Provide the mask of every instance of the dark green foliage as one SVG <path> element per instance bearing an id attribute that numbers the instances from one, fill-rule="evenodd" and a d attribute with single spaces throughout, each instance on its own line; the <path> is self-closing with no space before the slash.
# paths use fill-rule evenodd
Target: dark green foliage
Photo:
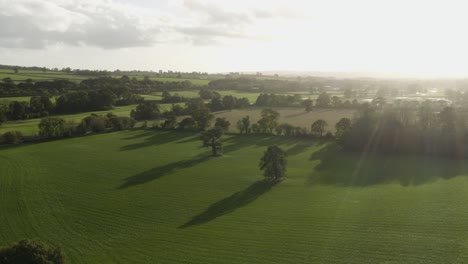
<path id="1" fill-rule="evenodd" d="M 319 107 L 329 107 L 331 102 L 330 94 L 329 96 L 326 92 L 322 92 L 318 97 L 316 101 L 316 106 Z"/>
<path id="2" fill-rule="evenodd" d="M 278 124 L 277 122 L 280 116 L 280 115 L 277 111 L 270 109 L 263 109 L 261 113 L 261 118 L 258 122 L 260 133 L 268 133 L 272 134 L 274 130 L 277 126 Z"/>
<path id="3" fill-rule="evenodd" d="M 306 113 L 307 112 L 311 112 L 313 108 L 313 100 L 309 99 L 307 99 L 303 101 L 302 104 L 305 108 Z"/>
<path id="4" fill-rule="evenodd" d="M 125 130 L 133 128 L 135 124 L 135 120 L 131 118 L 127 117 L 111 117 L 109 119 L 112 125 L 112 129 L 115 130 L 119 131 L 120 130 Z"/>
<path id="5" fill-rule="evenodd" d="M 29 105 L 30 105 L 30 111 L 33 113 L 37 113 L 41 116 L 45 113 L 51 113 L 54 109 L 54 105 L 48 96 L 33 96 L 35 97 L 31 97 Z"/>
<path id="6" fill-rule="evenodd" d="M 177 119 L 176 115 L 172 112 L 169 112 L 165 114 L 165 119 L 166 117 L 164 124 L 163 122 L 162 128 L 167 129 L 174 129 L 176 127 L 177 123 Z"/>
<path id="7" fill-rule="evenodd" d="M 1 126 L 3 122 L 4 123 L 7 119 L 7 115 L 6 117 L 7 111 L 7 110 L 6 106 L 2 105 L 0 105 L 0 124 Z"/>
<path id="8" fill-rule="evenodd" d="M 132 110 L 131 116 L 135 119 L 138 120 L 151 120 L 156 119 L 160 117 L 160 111 L 158 106 L 156 102 L 152 101 L 145 101 L 141 103 L 136 107 L 136 110 Z"/>
<path id="9" fill-rule="evenodd" d="M 112 124 L 107 117 L 103 116 L 95 115 L 93 114 L 83 119 L 78 127 L 78 131 L 82 134 L 89 133 L 100 133 L 104 132 L 109 128 L 111 128 Z"/>
<path id="10" fill-rule="evenodd" d="M 203 130 L 210 126 L 211 122 L 214 117 L 214 116 L 211 112 L 207 107 L 203 106 L 191 112 L 191 116 L 195 122 L 195 123 L 198 128 L 198 129 Z"/>
<path id="11" fill-rule="evenodd" d="M 350 133 L 351 129 L 351 120 L 348 118 L 342 118 L 335 124 L 335 128 L 336 130 L 335 135 L 338 140 L 342 140 Z"/>
<path id="12" fill-rule="evenodd" d="M 3 139 L 4 143 L 9 144 L 16 144 L 20 143 L 23 139 L 23 135 L 18 131 L 8 131 L 3 134 Z"/>
<path id="13" fill-rule="evenodd" d="M 3 264 L 61 264 L 65 263 L 64 257 L 60 248 L 51 246 L 45 243 L 40 241 L 26 240 L 22 240 L 12 245 L 12 246 L 0 249 L 0 263 Z"/>
<path id="14" fill-rule="evenodd" d="M 239 120 L 238 120 L 237 124 L 237 128 L 238 128 L 241 134 L 243 133 L 247 134 L 251 132 L 250 121 L 250 117 L 248 115 Z"/>
<path id="15" fill-rule="evenodd" d="M 178 128 L 184 130 L 184 129 L 191 130 L 196 129 L 196 124 L 193 118 L 188 117 L 186 118 L 185 118 L 179 123 Z"/>
<path id="16" fill-rule="evenodd" d="M 162 94 L 162 103 L 177 103 L 186 101 L 186 98 L 185 98 L 181 96 L 176 93 L 173 95 L 171 95 L 168 91 L 164 91 Z"/>
<path id="17" fill-rule="evenodd" d="M 297 94 L 293 95 L 289 95 L 267 94 L 260 94 L 257 99 L 255 104 L 256 106 L 273 107 L 284 106 L 282 107 L 295 106 L 300 106 L 302 103 L 302 98 L 301 96 Z"/>
<path id="18" fill-rule="evenodd" d="M 41 120 L 41 121 L 38 126 L 39 126 L 39 133 L 40 137 L 47 139 L 55 138 L 59 138 L 64 136 L 68 134 L 66 128 L 64 119 L 55 117 L 47 117 L 42 119 Z"/>
<path id="19" fill-rule="evenodd" d="M 27 102 L 22 102 L 14 101 L 9 104 L 9 108 L 7 116 L 9 120 L 19 120 L 26 119 L 28 118 L 27 113 L 27 106 L 28 106 Z"/>
<path id="20" fill-rule="evenodd" d="M 311 125 L 311 133 L 313 136 L 320 137 L 325 133 L 325 127 L 327 126 L 327 122 L 324 120 L 320 119 L 316 121 Z"/>
<path id="21" fill-rule="evenodd" d="M 219 127 L 224 130 L 223 131 L 227 132 L 229 130 L 230 122 L 225 118 L 216 118 L 215 127 Z"/>
<path id="22" fill-rule="evenodd" d="M 279 181 L 285 177 L 286 168 L 287 164 L 286 156 L 287 156 L 286 152 L 277 146 L 269 146 L 265 152 L 263 156 L 260 161 L 259 168 L 263 171 L 263 175 L 269 180 L 273 182 Z"/>
<path id="23" fill-rule="evenodd" d="M 216 155 L 222 154 L 222 143 L 221 138 L 224 132 L 222 128 L 218 127 L 216 127 L 205 131 L 201 134 L 200 139 L 202 140 L 204 148 L 205 147 L 211 147 L 213 157 L 214 156 L 218 156 Z"/>

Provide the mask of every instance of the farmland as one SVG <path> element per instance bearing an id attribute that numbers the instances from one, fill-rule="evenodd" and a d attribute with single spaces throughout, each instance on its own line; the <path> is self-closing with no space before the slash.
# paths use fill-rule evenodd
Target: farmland
<path id="1" fill-rule="evenodd" d="M 224 157 L 210 158 L 208 149 L 200 148 L 200 143 L 195 134 L 144 130 L 134 130 L 9 148 L 0 150 L 1 165 L 0 170 L 0 223 L 0 245 L 26 238 L 39 238 L 60 245 L 70 263 L 379 263 L 463 263 L 467 261 L 468 240 L 464 231 L 468 228 L 466 206 L 468 183 L 466 161 L 424 157 L 368 156 L 344 152 L 327 143 L 269 136 L 225 136 L 225 153 Z M 274 186 L 259 182 L 261 175 L 257 167 L 259 158 L 267 146 L 277 144 L 287 151 L 289 163 L 286 180 Z M 388 181 L 374 181 L 380 175 L 388 176 Z"/>

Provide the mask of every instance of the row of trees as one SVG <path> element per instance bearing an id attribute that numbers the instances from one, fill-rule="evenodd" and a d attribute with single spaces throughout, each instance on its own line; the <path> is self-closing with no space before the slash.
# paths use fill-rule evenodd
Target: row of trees
<path id="1" fill-rule="evenodd" d="M 83 118 L 81 122 L 77 123 L 72 121 L 65 121 L 64 119 L 56 117 L 47 117 L 42 119 L 38 125 L 39 131 L 38 137 L 32 137 L 31 140 L 35 140 L 39 139 L 44 140 L 84 135 L 91 133 L 99 133 L 124 130 L 133 128 L 135 124 L 135 120 L 128 117 L 120 117 L 110 113 L 106 115 L 99 115 L 93 114 L 87 117 Z M 22 142 L 24 138 L 20 132 L 16 131 L 9 131 L 3 134 L 3 142 L 9 144 L 17 144 Z"/>
<path id="2" fill-rule="evenodd" d="M 438 155 L 456 157 L 468 157 L 468 112 L 462 108 L 446 107 L 440 111 L 436 111 L 430 102 L 426 102 L 417 107 L 416 111 L 411 107 L 399 106 L 379 108 L 369 105 L 364 105 L 358 112 L 357 118 L 352 123 L 352 125 L 348 131 L 344 133 L 342 142 L 345 148 L 354 150 L 387 153 L 408 153 Z"/>

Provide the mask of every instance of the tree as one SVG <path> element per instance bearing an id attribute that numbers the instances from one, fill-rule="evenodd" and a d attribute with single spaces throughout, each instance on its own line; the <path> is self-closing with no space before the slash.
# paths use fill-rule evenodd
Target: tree
<path id="1" fill-rule="evenodd" d="M 250 117 L 248 115 L 239 120 L 238 120 L 237 124 L 237 128 L 238 128 L 241 134 L 243 133 L 247 134 L 251 132 L 250 123 Z"/>
<path id="2" fill-rule="evenodd" d="M 136 107 L 136 110 L 132 110 L 131 115 L 134 119 L 139 120 L 147 120 L 156 119 L 160 117 L 160 111 L 158 106 L 156 102 L 152 101 L 145 101 L 141 103 Z"/>
<path id="3" fill-rule="evenodd" d="M 267 180 L 269 180 L 273 182 L 277 182 L 284 178 L 286 170 L 287 162 L 286 157 L 287 153 L 277 146 L 269 146 L 265 152 L 262 158 L 261 158 L 259 166 Z"/>
<path id="4" fill-rule="evenodd" d="M 331 99 L 329 95 L 325 92 L 324 92 L 320 94 L 316 100 L 316 106 L 319 107 L 329 107 L 330 105 Z"/>
<path id="5" fill-rule="evenodd" d="M 27 263 L 34 264 L 62 264 L 65 262 L 64 257 L 60 248 L 51 246 L 45 243 L 40 241 L 22 240 L 12 245 L 12 246 L 0 249 L 0 263 L 5 264 Z"/>
<path id="6" fill-rule="evenodd" d="M 213 157 L 219 155 L 222 150 L 222 143 L 221 138 L 223 134 L 224 133 L 222 128 L 220 127 L 216 127 L 205 131 L 201 134 L 200 139 L 202 140 L 204 148 L 205 147 L 211 147 Z"/>
<path id="7" fill-rule="evenodd" d="M 335 135 L 337 139 L 341 140 L 350 132 L 351 128 L 351 120 L 348 118 L 341 118 L 335 125 L 336 131 Z"/>
<path id="8" fill-rule="evenodd" d="M 236 106 L 236 102 L 237 102 L 236 98 L 230 95 L 226 96 L 225 95 L 222 99 L 222 102 L 225 109 L 231 110 Z"/>
<path id="9" fill-rule="evenodd" d="M 311 133 L 315 136 L 321 137 L 325 131 L 325 128 L 327 125 L 326 121 L 320 119 L 316 121 L 311 125 Z"/>
<path id="10" fill-rule="evenodd" d="M 313 100 L 311 99 L 308 99 L 304 100 L 302 104 L 305 108 L 306 113 L 307 112 L 311 112 L 313 108 Z"/>
<path id="11" fill-rule="evenodd" d="M 223 117 L 224 118 L 216 118 L 215 125 L 215 127 L 219 127 L 223 129 L 223 131 L 227 132 L 229 129 L 230 123 L 227 119 Z"/>
<path id="12" fill-rule="evenodd" d="M 20 143 L 23 139 L 23 135 L 18 131 L 8 131 L 3 134 L 3 141 L 7 144 L 16 144 Z"/>
<path id="13" fill-rule="evenodd" d="M 262 133 L 273 133 L 273 131 L 276 127 L 278 125 L 277 121 L 278 121 L 280 115 L 277 111 L 270 109 L 263 109 L 261 113 L 262 118 L 258 121 L 258 124 Z"/>
<path id="14" fill-rule="evenodd" d="M 184 118 L 180 123 L 179 122 L 178 129 L 195 129 L 196 127 L 195 121 L 190 117 L 186 117 L 188 118 Z"/>
<path id="15" fill-rule="evenodd" d="M 199 108 L 191 112 L 191 115 L 197 126 L 200 130 L 203 130 L 210 126 L 210 124 L 214 116 L 208 108 L 204 106 L 204 107 Z"/>
<path id="16" fill-rule="evenodd" d="M 39 135 L 44 138 L 55 138 L 62 137 L 65 133 L 65 120 L 60 118 L 54 117 L 49 117 L 41 119 L 41 120 L 38 126 L 39 126 Z"/>
<path id="17" fill-rule="evenodd" d="M 166 119 L 162 126 L 165 129 L 173 129 L 175 128 L 177 123 L 177 119 L 176 115 L 172 112 L 168 112 L 166 115 L 165 113 Z"/>
<path id="18" fill-rule="evenodd" d="M 19 71 L 18 68 L 14 68 L 14 70 L 13 68 L 14 74 L 18 74 Z"/>
<path id="19" fill-rule="evenodd" d="M 6 117 L 6 115 L 7 111 L 6 106 L 2 105 L 0 105 L 0 125 L 7 120 Z"/>

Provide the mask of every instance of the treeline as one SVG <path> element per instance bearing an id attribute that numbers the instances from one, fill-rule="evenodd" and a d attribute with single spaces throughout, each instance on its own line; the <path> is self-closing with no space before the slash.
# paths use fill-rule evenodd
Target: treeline
<path id="1" fill-rule="evenodd" d="M 106 89 L 110 89 L 117 93 L 117 91 L 137 93 L 143 94 L 147 93 L 164 91 L 198 89 L 202 86 L 194 85 L 191 81 L 171 82 L 165 82 L 154 80 L 147 78 L 140 80 L 126 76 L 122 76 L 121 78 L 103 77 L 87 79 L 78 83 L 73 81 L 62 79 L 58 79 L 50 81 L 37 81 L 35 82 L 31 79 L 16 84 L 11 78 L 4 78 L 0 83 L 0 97 L 23 96 L 32 96 L 48 94 L 53 95 L 59 95 L 71 91 L 85 91 Z"/>
<path id="2" fill-rule="evenodd" d="M 109 110 L 110 109 L 117 105 L 125 105 L 136 104 L 144 101 L 143 97 L 130 93 L 126 93 L 117 95 L 111 89 L 103 89 L 96 91 L 88 91 L 69 92 L 64 94 L 57 98 L 56 102 L 54 104 L 49 96 L 35 96 L 31 97 L 29 102 L 17 101 L 13 101 L 6 105 L 0 105 L 0 124 L 5 121 L 23 120 L 47 116 L 57 114 L 66 114 L 83 112 Z"/>
<path id="3" fill-rule="evenodd" d="M 3 134 L 2 139 L 3 143 L 10 144 L 16 144 L 21 143 L 26 140 L 31 141 L 57 139 L 67 137 L 71 137 L 97 133 L 101 133 L 108 132 L 126 130 L 134 127 L 136 122 L 133 118 L 127 117 L 120 117 L 110 113 L 103 115 L 90 114 L 90 116 L 83 118 L 81 122 L 77 123 L 72 121 L 67 121 L 62 118 L 56 117 L 48 117 L 42 118 L 38 126 L 39 130 L 38 135 L 25 137 L 19 131 L 9 131 Z"/>
<path id="4" fill-rule="evenodd" d="M 402 154 L 400 153 L 435 155 L 462 158 L 468 156 L 468 112 L 464 108 L 446 107 L 440 110 L 439 104 L 428 101 L 418 105 L 406 104 L 408 105 L 380 107 L 368 105 L 363 105 L 359 111 L 357 117 L 353 122 L 352 126 L 343 138 L 342 143 L 346 149 L 377 153 L 389 153 Z"/>

